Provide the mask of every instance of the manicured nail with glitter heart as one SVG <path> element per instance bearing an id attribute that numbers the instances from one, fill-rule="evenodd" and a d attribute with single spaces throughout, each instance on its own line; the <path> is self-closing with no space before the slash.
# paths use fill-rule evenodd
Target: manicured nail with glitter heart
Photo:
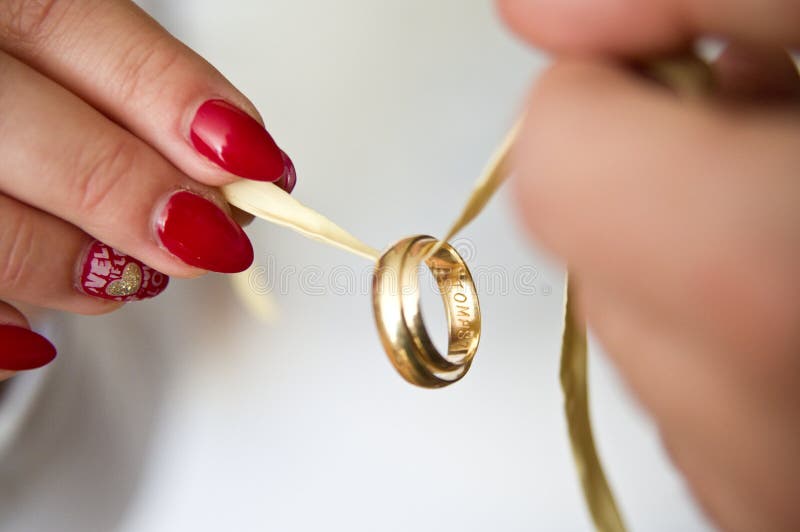
<path id="1" fill-rule="evenodd" d="M 0 369 L 10 371 L 18 371 L 34 369 L 46 365 L 56 357 L 56 349 L 46 338 L 24 327 L 4 324 L 0 326 Z"/>
<path id="2" fill-rule="evenodd" d="M 169 277 L 153 269 L 139 261 L 95 239 L 90 245 L 80 270 L 79 288 L 85 293 L 92 296 L 117 301 L 135 301 L 155 297 L 166 289 L 169 281 Z"/>
<path id="3" fill-rule="evenodd" d="M 188 191 L 179 191 L 171 195 L 157 220 L 157 234 L 163 246 L 169 251 L 187 264 L 207 270 L 224 273 L 233 273 L 242 271 L 249 267 L 254 257 L 252 245 L 241 227 L 232 220 L 223 210 L 209 200 Z"/>
<path id="4" fill-rule="evenodd" d="M 290 160 L 280 149 L 265 128 L 248 114 L 223 100 L 214 99 L 206 101 L 198 108 L 190 128 L 190 138 L 193 145 L 198 152 L 230 173 L 245 178 L 261 181 L 275 182 L 286 179 L 292 165 Z"/>

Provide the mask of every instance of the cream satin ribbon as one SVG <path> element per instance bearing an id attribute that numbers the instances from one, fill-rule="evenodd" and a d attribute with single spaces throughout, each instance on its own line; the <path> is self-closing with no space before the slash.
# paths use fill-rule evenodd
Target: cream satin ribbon
<path id="1" fill-rule="evenodd" d="M 565 293 L 566 302 L 561 368 L 561 379 L 565 397 L 566 414 L 575 462 L 582 482 L 587 503 L 598 530 L 613 532 L 625 530 L 595 450 L 588 410 L 585 331 L 576 325 L 569 297 L 570 289 L 568 284 Z M 364 243 L 317 212 L 305 206 L 284 191 L 269 183 L 241 180 L 222 187 L 223 193 L 230 204 L 255 216 L 294 230 L 305 236 L 336 247 L 374 261 L 380 257 L 380 252 Z M 509 175 L 509 157 L 518 128 L 518 124 L 510 132 L 494 154 L 472 191 L 461 213 L 441 242 L 446 242 L 478 215 Z M 268 303 L 248 297 L 247 276 L 239 276 L 234 285 L 250 309 L 259 314 L 272 313 Z"/>
<path id="2" fill-rule="evenodd" d="M 588 381 L 586 328 L 576 321 L 574 313 L 574 288 L 572 280 L 566 276 L 564 324 L 561 354 L 560 379 L 564 395 L 566 420 L 574 459 L 582 486 L 585 500 L 596 529 L 603 532 L 623 532 L 625 527 L 599 459 L 593 437 L 588 402 Z M 229 203 L 255 216 L 292 229 L 307 237 L 335 246 L 375 262 L 381 255 L 379 251 L 364 243 L 317 212 L 305 206 L 284 191 L 269 183 L 241 180 L 221 188 Z M 462 211 L 441 242 L 449 241 L 464 227 L 476 218 L 510 174 L 509 158 L 519 127 L 517 123 L 493 155 L 474 187 Z M 696 96 L 708 93 L 711 78 L 708 66 L 691 55 L 649 62 L 644 69 L 648 74 L 683 95 Z M 247 290 L 240 282 L 237 290 L 244 295 Z M 432 257 L 437 247 L 427 254 Z M 263 310 L 258 304 L 250 306 Z"/>
<path id="3" fill-rule="evenodd" d="M 613 532 L 625 530 L 595 450 L 588 410 L 586 370 L 586 331 L 576 325 L 569 296 L 570 290 L 569 284 L 565 290 L 566 306 L 561 364 L 561 379 L 565 397 L 566 414 L 575 462 L 584 488 L 585 497 L 598 530 Z M 305 206 L 284 191 L 269 183 L 242 180 L 223 187 L 223 193 L 230 204 L 255 216 L 297 231 L 303 235 L 374 261 L 380 257 L 380 252 L 364 243 L 317 212 Z M 509 175 L 509 158 L 519 123 L 509 133 L 494 154 L 473 189 L 462 211 L 441 242 L 449 241 L 464 227 L 476 218 Z M 247 276 L 239 276 L 234 286 L 249 308 L 258 315 L 271 315 L 274 311 L 266 300 L 257 300 L 248 295 Z M 438 250 L 438 246 L 427 254 L 432 255 Z"/>

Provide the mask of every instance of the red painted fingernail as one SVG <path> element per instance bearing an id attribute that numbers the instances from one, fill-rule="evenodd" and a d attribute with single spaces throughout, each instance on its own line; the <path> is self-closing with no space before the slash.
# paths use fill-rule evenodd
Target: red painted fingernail
<path id="1" fill-rule="evenodd" d="M 0 369 L 11 371 L 18 371 L 38 368 L 51 362 L 56 357 L 56 350 L 52 343 L 42 336 L 26 328 L 13 325 L 0 325 Z"/>
<path id="2" fill-rule="evenodd" d="M 117 250 L 95 239 L 90 246 L 81 268 L 79 284 L 82 291 L 91 296 L 117 301 L 135 301 L 154 297 L 165 290 L 169 281 L 169 277 L 162 273 L 149 267 L 140 261 Z"/>
<path id="3" fill-rule="evenodd" d="M 281 152 L 284 160 L 285 168 L 284 173 L 274 184 L 286 191 L 287 193 L 291 193 L 295 186 L 297 179 L 294 164 L 285 152 Z"/>
<path id="4" fill-rule="evenodd" d="M 227 171 L 238 176 L 254 180 L 274 182 L 284 176 L 286 171 L 285 160 L 280 149 L 263 126 L 249 115 L 223 100 L 210 100 L 203 103 L 197 111 L 190 128 L 190 136 L 192 143 L 197 151 Z"/>
<path id="5" fill-rule="evenodd" d="M 187 264 L 208 270 L 225 273 L 241 272 L 249 267 L 253 260 L 253 248 L 246 234 L 225 212 L 212 202 L 188 191 L 180 191 L 172 194 L 157 221 L 157 233 L 164 247 Z"/>

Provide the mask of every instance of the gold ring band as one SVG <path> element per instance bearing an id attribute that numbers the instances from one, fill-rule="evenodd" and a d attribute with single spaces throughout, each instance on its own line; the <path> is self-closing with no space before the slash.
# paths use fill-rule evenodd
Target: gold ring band
<path id="1" fill-rule="evenodd" d="M 477 350 L 481 331 L 481 318 L 477 293 L 470 273 L 464 261 L 452 246 L 445 243 L 430 257 L 425 258 L 437 241 L 434 237 L 421 235 L 403 239 L 388 249 L 378 260 L 373 281 L 373 306 L 377 326 L 383 346 L 396 370 L 410 383 L 427 388 L 440 388 L 458 381 L 466 374 Z M 420 307 L 418 269 L 423 260 L 429 267 L 436 281 L 444 303 L 448 325 L 448 351 L 446 355 L 440 354 L 433 344 L 423 322 Z"/>

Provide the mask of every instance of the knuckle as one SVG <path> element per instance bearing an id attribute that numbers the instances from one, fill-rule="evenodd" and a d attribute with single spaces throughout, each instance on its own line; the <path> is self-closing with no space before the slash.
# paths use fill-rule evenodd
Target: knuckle
<path id="1" fill-rule="evenodd" d="M 120 54 L 113 71 L 114 87 L 111 88 L 118 92 L 118 96 L 124 100 L 134 98 L 158 98 L 161 84 L 157 82 L 180 61 L 183 56 L 179 48 L 163 41 L 169 37 L 158 37 L 150 40 L 148 44 L 143 44 L 139 41 L 129 42 L 125 53 Z"/>
<path id="2" fill-rule="evenodd" d="M 74 197 L 72 204 L 83 213 L 90 216 L 105 209 L 113 197 L 115 188 L 132 176 L 140 150 L 138 145 L 131 139 L 119 139 L 107 147 L 98 149 L 97 145 L 89 144 L 83 149 L 76 166 L 78 170 L 73 188 Z"/>
<path id="3" fill-rule="evenodd" d="M 29 273 L 36 270 L 32 262 L 35 256 L 34 250 L 35 244 L 35 230 L 32 217 L 20 212 L 18 213 L 9 213 L 8 218 L 4 220 L 0 234 L 0 289 L 6 293 L 15 293 L 21 291 Z"/>
<path id="4" fill-rule="evenodd" d="M 61 10 L 61 6 L 69 3 L 61 0 L 5 0 L 0 3 L 0 31 L 7 40 L 32 44 L 41 41 L 51 30 L 53 26 L 52 22 Z"/>

